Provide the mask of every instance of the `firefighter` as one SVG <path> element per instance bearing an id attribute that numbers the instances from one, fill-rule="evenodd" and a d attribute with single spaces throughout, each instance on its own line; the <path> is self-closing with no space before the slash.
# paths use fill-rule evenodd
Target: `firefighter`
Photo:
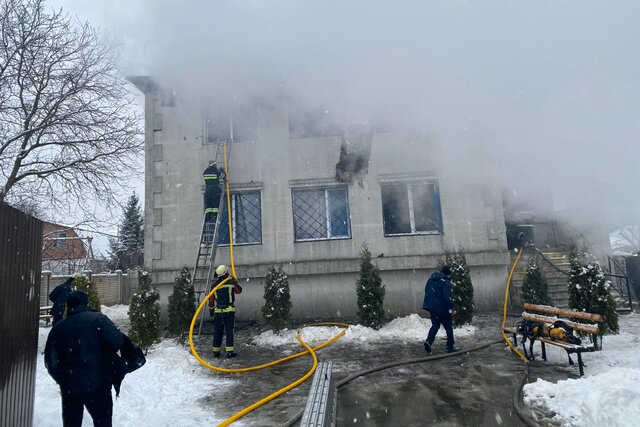
<path id="1" fill-rule="evenodd" d="M 234 338 L 235 308 L 234 304 L 235 300 L 235 295 L 242 293 L 242 288 L 237 282 L 235 278 L 231 277 L 228 281 L 211 296 L 208 302 L 210 313 L 213 317 L 214 330 L 213 343 L 213 353 L 216 358 L 220 358 L 222 339 L 223 335 L 226 335 L 225 351 L 228 358 L 236 357 L 237 353 L 234 350 Z M 226 265 L 220 265 L 216 268 L 215 275 L 216 279 L 210 288 L 212 289 L 224 280 L 230 277 Z"/>
<path id="2" fill-rule="evenodd" d="M 203 177 L 205 185 L 204 200 L 204 212 L 206 216 L 206 222 L 215 224 L 217 218 L 219 205 L 222 192 L 221 186 L 225 178 L 225 174 L 224 170 L 217 167 L 217 162 L 213 161 L 210 161 L 208 166 L 203 173 Z"/>

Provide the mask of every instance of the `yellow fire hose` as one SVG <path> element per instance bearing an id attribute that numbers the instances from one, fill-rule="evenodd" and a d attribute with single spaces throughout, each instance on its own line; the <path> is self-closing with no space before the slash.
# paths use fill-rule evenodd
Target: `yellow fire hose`
<path id="1" fill-rule="evenodd" d="M 505 293 L 503 305 L 503 317 L 501 329 L 501 334 L 504 340 L 514 353 L 516 353 L 525 363 L 529 363 L 527 359 L 512 343 L 505 333 L 504 330 L 506 322 L 507 310 L 507 306 L 509 291 L 513 273 L 523 253 L 524 248 L 520 248 L 518 255 L 514 261 L 511 268 L 509 273 L 508 278 L 505 289 Z"/>
<path id="2" fill-rule="evenodd" d="M 192 318 L 189 331 L 189 343 L 191 351 L 200 364 L 207 368 L 217 372 L 226 373 L 238 373 L 256 371 L 280 364 L 307 354 L 311 355 L 313 359 L 313 365 L 309 371 L 302 377 L 277 391 L 247 407 L 223 421 L 217 426 L 227 426 L 248 413 L 262 406 L 270 401 L 300 385 L 313 375 L 317 367 L 318 362 L 315 352 L 327 346 L 342 337 L 350 325 L 343 323 L 331 322 L 308 324 L 302 326 L 298 328 L 296 338 L 306 350 L 287 357 L 263 364 L 249 367 L 232 369 L 219 367 L 210 364 L 201 358 L 195 348 L 193 341 L 193 332 L 197 318 L 209 299 L 216 291 L 233 277 L 237 279 L 234 262 L 232 237 L 230 235 L 230 256 L 232 269 L 231 270 L 232 275 L 224 280 L 213 288 L 200 304 Z M 330 339 L 315 347 L 311 347 L 301 339 L 300 333 L 303 328 L 312 326 L 336 326 L 344 328 L 341 332 Z M 232 231 L 227 158 L 227 148 L 225 142 L 224 149 L 224 165 L 226 176 L 227 211 L 228 215 L 229 230 Z"/>

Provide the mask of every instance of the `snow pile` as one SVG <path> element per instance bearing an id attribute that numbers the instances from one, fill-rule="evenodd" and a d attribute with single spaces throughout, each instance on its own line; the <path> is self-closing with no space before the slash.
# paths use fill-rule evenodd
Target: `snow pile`
<path id="1" fill-rule="evenodd" d="M 396 318 L 378 330 L 359 325 L 351 325 L 344 336 L 335 343 L 368 343 L 387 340 L 393 340 L 405 343 L 413 341 L 424 341 L 431 324 L 430 320 L 423 318 L 416 314 L 412 314 L 406 317 Z M 262 346 L 279 347 L 285 345 L 300 345 L 296 339 L 297 330 L 284 329 L 278 332 L 267 331 L 254 338 L 253 343 Z M 301 338 L 308 344 L 316 345 L 330 339 L 341 332 L 344 328 L 328 326 L 320 326 L 316 327 L 305 327 L 301 333 Z M 475 327 L 470 324 L 454 329 L 454 337 L 460 337 L 468 336 L 475 333 Z M 440 328 L 437 336 L 442 337 L 446 336 L 444 329 Z"/>
<path id="2" fill-rule="evenodd" d="M 236 381 L 221 378 L 202 368 L 191 355 L 188 349 L 171 340 L 164 340 L 148 352 L 146 365 L 125 377 L 121 390 L 120 396 L 116 401 L 114 394 L 113 426 L 202 426 L 221 421 L 210 408 L 206 408 L 198 400 L 220 393 L 224 393 L 238 385 Z M 37 364 L 34 417 L 34 426 L 43 427 L 59 427 L 62 421 L 59 388 L 48 374 L 44 365 L 44 358 L 40 355 Z M 42 354 L 50 328 L 40 328 L 39 345 L 39 355 Z M 85 410 L 83 426 L 92 426 L 91 416 Z M 121 306 L 114 309 L 116 313 L 126 312 L 128 306 Z"/>
<path id="3" fill-rule="evenodd" d="M 605 337 L 602 351 L 584 354 L 583 358 L 587 365 L 584 378 L 560 380 L 556 384 L 540 379 L 524 387 L 525 403 L 535 408 L 548 408 L 556 413 L 555 419 L 567 425 L 594 426 L 636 426 L 640 417 L 640 354 L 638 350 L 640 343 L 640 316 L 635 314 L 620 317 L 621 334 Z M 551 351 L 552 346 L 547 346 L 548 363 L 566 366 L 567 360 L 565 352 L 558 349 Z"/>

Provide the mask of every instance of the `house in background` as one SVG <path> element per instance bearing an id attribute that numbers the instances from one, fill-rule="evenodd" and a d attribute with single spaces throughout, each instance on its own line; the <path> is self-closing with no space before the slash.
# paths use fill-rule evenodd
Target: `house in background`
<path id="1" fill-rule="evenodd" d="M 93 252 L 91 243 L 92 237 L 80 237 L 74 228 L 67 226 L 46 222 L 43 225 L 42 271 L 50 271 L 55 275 L 69 275 L 75 273 L 81 273 L 90 267 L 90 263 L 93 258 Z"/>
<path id="2" fill-rule="evenodd" d="M 202 172 L 215 157 L 216 143 L 231 136 L 229 170 L 232 199 L 232 225 L 236 270 L 245 291 L 237 301 L 239 318 L 259 319 L 263 298 L 263 279 L 270 264 L 281 264 L 289 277 L 294 318 L 307 318 L 355 316 L 357 309 L 355 284 L 359 274 L 359 257 L 362 244 L 368 244 L 386 287 L 385 308 L 391 317 L 420 311 L 426 278 L 433 272 L 446 249 L 464 248 L 472 274 L 477 309 L 492 310 L 501 303 L 509 262 L 501 190 L 477 181 L 460 181 L 465 172 L 439 162 L 442 146 L 416 134 L 369 129 L 362 126 L 331 126 L 322 114 L 302 114 L 281 101 L 264 102 L 224 112 L 204 111 L 194 103 L 166 93 L 148 77 L 130 78 L 145 93 L 145 264 L 150 268 L 154 285 L 160 290 L 163 307 L 182 266 L 193 267 L 202 224 Z M 223 244 L 217 250 L 216 264 L 231 262 Z M 228 239 L 228 227 L 222 229 L 221 240 Z"/>

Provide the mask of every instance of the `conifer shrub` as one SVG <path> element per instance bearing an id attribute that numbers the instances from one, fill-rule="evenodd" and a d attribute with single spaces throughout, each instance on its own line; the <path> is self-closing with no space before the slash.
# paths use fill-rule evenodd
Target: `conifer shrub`
<path id="1" fill-rule="evenodd" d="M 264 298 L 265 302 L 262 308 L 262 314 L 266 323 L 277 330 L 284 328 L 289 324 L 291 304 L 290 299 L 290 289 L 287 275 L 281 266 L 272 265 L 268 269 L 265 279 L 264 286 Z"/>
<path id="2" fill-rule="evenodd" d="M 151 278 L 147 271 L 143 270 L 138 272 L 139 289 L 132 296 L 128 313 L 130 321 L 130 326 L 129 335 L 132 341 L 138 345 L 146 354 L 148 350 L 153 344 L 159 340 L 160 332 L 160 316 L 159 293 L 156 289 L 151 286 Z"/>
<path id="3" fill-rule="evenodd" d="M 533 257 L 528 261 L 523 282 L 522 295 L 523 302 L 532 304 L 547 305 L 551 305 L 551 301 L 549 293 L 548 283 L 542 271 L 537 257 Z"/>
<path id="4" fill-rule="evenodd" d="M 97 290 L 96 284 L 84 276 L 79 275 L 74 278 L 72 285 L 72 289 L 84 292 L 88 295 L 89 302 L 88 306 L 93 309 L 99 312 L 101 311 L 101 304 L 99 296 Z"/>
<path id="5" fill-rule="evenodd" d="M 372 263 L 371 254 L 366 243 L 364 243 L 361 248 L 360 261 L 360 276 L 356 283 L 358 311 L 358 317 L 361 324 L 378 330 L 384 324 L 384 310 L 383 305 L 385 293 L 385 288 L 382 282 L 378 268 Z"/>
<path id="6" fill-rule="evenodd" d="M 176 276 L 172 294 L 168 297 L 168 331 L 170 335 L 181 336 L 188 331 L 194 314 L 196 309 L 195 296 L 195 292 L 190 283 L 191 277 L 188 267 L 184 266 L 181 271 L 179 276 Z"/>
<path id="7" fill-rule="evenodd" d="M 474 306 L 473 300 L 474 292 L 469 268 L 467 264 L 464 252 L 460 249 L 453 251 L 447 251 L 443 261 L 440 266 L 447 265 L 451 268 L 451 275 L 452 295 L 453 309 L 458 313 L 453 318 L 453 324 L 457 327 L 471 322 L 473 318 Z"/>
<path id="8" fill-rule="evenodd" d="M 609 293 L 611 283 L 607 280 L 601 265 L 596 257 L 586 251 L 582 251 L 572 248 L 570 252 L 570 261 L 571 265 L 570 276 L 568 280 L 569 302 L 569 307 L 574 310 L 599 314 L 603 316 L 603 322 L 600 326 L 601 334 L 615 334 L 619 333 L 618 317 L 615 301 Z M 580 322 L 579 318 L 574 320 Z"/>

